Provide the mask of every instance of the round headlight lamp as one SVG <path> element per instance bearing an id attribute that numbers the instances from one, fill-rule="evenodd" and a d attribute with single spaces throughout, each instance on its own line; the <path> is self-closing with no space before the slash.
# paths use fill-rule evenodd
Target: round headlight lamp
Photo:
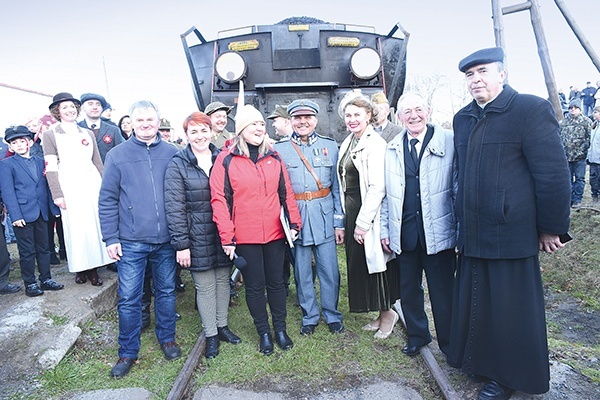
<path id="1" fill-rule="evenodd" d="M 365 80 L 371 79 L 377 75 L 381 68 L 381 57 L 375 49 L 368 47 L 363 47 L 356 50 L 352 55 L 350 61 L 350 68 L 352 72 L 357 78 Z"/>
<path id="2" fill-rule="evenodd" d="M 242 56 L 236 52 L 226 52 L 219 55 L 215 63 L 215 70 L 218 77 L 223 81 L 229 84 L 233 84 L 243 78 L 246 72 L 247 65 Z"/>

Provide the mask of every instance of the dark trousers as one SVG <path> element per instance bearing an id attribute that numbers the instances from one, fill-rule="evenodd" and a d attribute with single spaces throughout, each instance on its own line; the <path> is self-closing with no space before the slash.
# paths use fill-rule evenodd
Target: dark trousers
<path id="1" fill-rule="evenodd" d="M 281 332 L 286 330 L 286 294 L 282 268 L 285 248 L 284 240 L 277 240 L 266 244 L 254 244 L 238 245 L 236 249 L 237 254 L 246 260 L 247 266 L 241 270 L 244 280 L 246 292 L 246 301 L 259 335 L 270 333 L 265 298 L 265 288 L 271 313 L 274 332 Z"/>
<path id="2" fill-rule="evenodd" d="M 8 252 L 6 243 L 4 239 L 4 226 L 0 222 L 1 236 L 2 240 L 0 240 L 0 289 L 3 289 L 8 283 L 8 278 L 10 271 L 10 256 Z"/>
<path id="3" fill-rule="evenodd" d="M 590 163 L 590 170 L 589 179 L 591 190 L 591 195 L 594 197 L 600 197 L 600 164 L 596 163 Z"/>
<path id="4" fill-rule="evenodd" d="M 25 227 L 14 227 L 14 232 L 17 239 L 17 243 L 20 259 L 20 263 L 21 275 L 25 285 L 36 283 L 35 270 L 35 261 L 37 260 L 39 274 L 39 278 L 41 282 L 51 278 L 50 267 L 50 254 L 48 242 L 47 223 L 41 216 L 35 221 L 26 223 Z"/>
<path id="5" fill-rule="evenodd" d="M 449 249 L 433 255 L 427 255 L 426 251 L 418 244 L 416 249 L 412 251 L 404 251 L 396 258 L 400 271 L 400 282 L 401 304 L 407 328 L 409 346 L 422 346 L 432 341 L 428 325 L 428 319 L 424 307 L 424 292 L 422 284 L 423 271 L 425 271 L 439 348 L 446 354 L 448 350 L 452 312 L 452 308 L 454 277 L 456 266 L 456 257 L 454 249 Z"/>
<path id="6" fill-rule="evenodd" d="M 53 253 L 55 252 L 54 243 L 54 233 L 56 228 L 56 234 L 58 238 L 59 242 L 59 247 L 61 254 L 65 254 L 66 250 L 62 222 L 62 218 L 58 217 L 57 219 L 52 213 L 49 213 L 49 219 L 47 223 L 48 239 L 48 244 L 50 252 Z"/>

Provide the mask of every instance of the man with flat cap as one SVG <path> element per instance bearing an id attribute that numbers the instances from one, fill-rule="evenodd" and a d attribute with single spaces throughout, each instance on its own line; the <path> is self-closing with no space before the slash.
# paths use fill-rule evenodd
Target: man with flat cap
<path id="1" fill-rule="evenodd" d="M 277 104 L 274 111 L 266 118 L 271 120 L 273 128 L 274 128 L 276 137 L 274 139 L 278 141 L 283 139 L 289 136 L 293 131 L 290 116 L 287 111 L 287 107 Z"/>
<path id="2" fill-rule="evenodd" d="M 226 128 L 228 120 L 228 116 L 233 107 L 228 106 L 221 102 L 216 101 L 207 105 L 204 111 L 205 114 L 211 118 L 212 134 L 211 143 L 221 149 L 233 136 Z"/>
<path id="3" fill-rule="evenodd" d="M 293 249 L 295 262 L 294 269 L 298 300 L 303 313 L 302 324 L 300 331 L 301 335 L 309 335 L 313 333 L 320 319 L 320 314 L 314 284 L 312 260 L 314 254 L 316 274 L 319 280 L 320 288 L 321 312 L 330 332 L 336 334 L 343 332 L 342 314 L 338 309 L 340 278 L 336 250 L 336 245 L 344 242 L 344 219 L 341 203 L 336 167 L 338 156 L 338 147 L 334 140 L 316 133 L 317 117 L 320 108 L 313 100 L 301 99 L 293 102 L 286 108 L 291 118 L 294 133 L 274 145 L 284 161 L 288 171 L 302 220 L 302 229 Z"/>
<path id="4" fill-rule="evenodd" d="M 81 108 L 86 118 L 77 124 L 84 128 L 90 129 L 94 133 L 102 162 L 104 163 L 108 151 L 124 141 L 119 128 L 115 125 L 107 122 L 101 118 L 102 113 L 109 105 L 103 96 L 93 93 L 86 93 L 81 96 Z"/>
<path id="5" fill-rule="evenodd" d="M 570 195 L 569 171 L 559 135 L 559 126 L 549 102 L 536 96 L 520 94 L 505 83 L 504 54 L 502 48 L 490 48 L 477 51 L 460 61 L 459 70 L 465 74 L 467 87 L 474 100 L 454 116 L 454 141 L 458 167 L 458 188 L 456 211 L 459 225 L 458 240 L 459 260 L 456 277 L 448 363 L 475 378 L 487 381 L 478 394 L 481 400 L 509 399 L 515 390 L 535 394 L 549 391 L 549 366 L 543 290 L 539 262 L 539 251 L 551 253 L 565 246 L 560 237 L 569 229 Z"/>

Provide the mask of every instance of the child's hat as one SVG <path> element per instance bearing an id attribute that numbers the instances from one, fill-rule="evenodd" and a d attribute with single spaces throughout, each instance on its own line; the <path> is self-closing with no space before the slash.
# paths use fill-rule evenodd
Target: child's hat
<path id="1" fill-rule="evenodd" d="M 5 135 L 4 139 L 8 144 L 12 140 L 23 137 L 27 137 L 33 140 L 34 135 L 27 127 L 22 125 L 12 126 L 5 130 Z"/>

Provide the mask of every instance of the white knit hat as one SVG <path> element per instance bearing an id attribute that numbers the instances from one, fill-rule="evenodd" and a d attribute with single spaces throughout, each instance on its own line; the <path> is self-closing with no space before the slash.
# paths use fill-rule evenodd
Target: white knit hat
<path id="1" fill-rule="evenodd" d="M 264 119 L 261 113 L 255 108 L 251 105 L 244 105 L 242 108 L 238 109 L 235 118 L 235 133 L 238 134 L 245 128 L 249 125 L 254 122 L 260 121 L 264 123 Z"/>

